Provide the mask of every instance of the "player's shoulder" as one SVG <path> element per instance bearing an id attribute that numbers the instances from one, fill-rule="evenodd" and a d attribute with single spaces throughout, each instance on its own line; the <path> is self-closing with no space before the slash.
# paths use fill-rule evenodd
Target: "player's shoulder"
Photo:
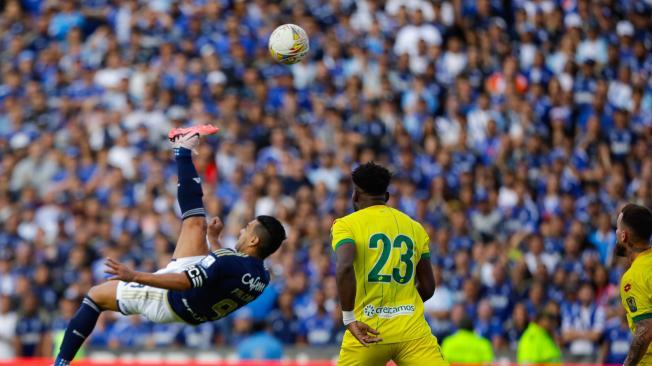
<path id="1" fill-rule="evenodd" d="M 229 263 L 242 262 L 247 262 L 247 258 L 251 258 L 248 255 L 228 248 L 222 248 L 214 251 L 202 261 L 211 261 L 211 264 L 216 261 L 217 261 L 223 264 Z"/>
<path id="2" fill-rule="evenodd" d="M 648 249 L 648 250 L 642 253 L 641 253 L 640 257 L 635 260 L 632 266 L 634 268 L 636 268 L 636 270 L 643 270 L 647 272 L 649 269 L 650 264 L 652 263 L 652 249 Z"/>
<path id="3" fill-rule="evenodd" d="M 412 225 L 415 229 L 419 230 L 423 230 L 425 233 L 425 230 L 422 224 L 418 221 L 414 219 L 404 212 L 394 208 L 389 208 L 393 213 L 398 220 L 404 225 Z"/>
<path id="4" fill-rule="evenodd" d="M 646 254 L 645 256 L 637 258 L 632 264 L 628 270 L 623 274 L 623 279 L 640 280 L 649 276 L 649 269 L 652 264 L 652 256 Z"/>
<path id="5" fill-rule="evenodd" d="M 239 257 L 247 257 L 249 256 L 245 254 L 234 250 L 229 248 L 223 248 L 213 251 L 212 254 L 216 257 L 234 256 Z"/>
<path id="6" fill-rule="evenodd" d="M 359 216 L 357 211 L 352 213 L 338 218 L 333 221 L 332 227 L 341 229 L 345 228 L 350 229 L 356 226 L 355 224 L 360 221 L 360 216 Z"/>
<path id="7" fill-rule="evenodd" d="M 635 295 L 638 293 L 643 292 L 647 293 L 649 291 L 648 287 L 651 281 L 649 281 L 649 267 L 640 265 L 644 261 L 635 261 L 639 263 L 634 263 L 623 275 L 621 279 L 621 290 L 625 293 L 632 293 Z"/>

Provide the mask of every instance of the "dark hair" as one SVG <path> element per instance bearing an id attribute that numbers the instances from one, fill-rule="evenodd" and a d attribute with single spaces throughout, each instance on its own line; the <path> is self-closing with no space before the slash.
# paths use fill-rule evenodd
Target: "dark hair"
<path id="1" fill-rule="evenodd" d="M 274 217 L 265 215 L 261 215 L 256 218 L 259 224 L 256 230 L 261 242 L 259 249 L 259 254 L 263 259 L 274 253 L 279 248 L 281 244 L 286 238 L 285 230 L 282 224 Z"/>
<path id="2" fill-rule="evenodd" d="M 361 165 L 354 170 L 352 174 L 352 179 L 355 185 L 367 194 L 376 196 L 386 194 L 391 178 L 391 174 L 388 169 L 380 165 L 378 165 L 373 162 L 368 162 Z"/>
<path id="3" fill-rule="evenodd" d="M 537 311 L 535 318 L 536 321 L 540 321 L 546 318 L 558 324 L 562 323 L 561 322 L 561 316 L 558 314 L 545 309 L 541 309 Z"/>
<path id="4" fill-rule="evenodd" d="M 458 326 L 461 329 L 472 331 L 474 330 L 474 327 L 473 322 L 469 317 L 465 315 L 462 319 L 460 319 Z"/>
<path id="5" fill-rule="evenodd" d="M 264 320 L 255 320 L 253 323 L 251 331 L 254 333 L 266 331 L 268 327 L 267 322 Z"/>
<path id="6" fill-rule="evenodd" d="M 635 240 L 649 243 L 650 238 L 652 235 L 652 212 L 647 208 L 643 206 L 631 203 L 629 203 L 621 209 L 622 217 L 621 221 L 632 233 Z"/>

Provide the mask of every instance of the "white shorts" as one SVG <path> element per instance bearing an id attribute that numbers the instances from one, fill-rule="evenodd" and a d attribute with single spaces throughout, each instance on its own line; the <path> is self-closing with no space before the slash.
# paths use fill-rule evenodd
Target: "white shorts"
<path id="1" fill-rule="evenodd" d="M 126 282 L 120 281 L 117 287 L 116 297 L 118 307 L 121 313 L 128 315 L 140 314 L 152 322 L 159 323 L 184 322 L 179 316 L 175 314 L 170 305 L 167 298 L 168 290 L 144 285 L 133 282 Z M 200 261 L 206 256 L 196 256 L 192 257 L 179 258 L 170 262 L 165 268 L 158 271 L 155 273 L 180 273 L 187 267 Z"/>

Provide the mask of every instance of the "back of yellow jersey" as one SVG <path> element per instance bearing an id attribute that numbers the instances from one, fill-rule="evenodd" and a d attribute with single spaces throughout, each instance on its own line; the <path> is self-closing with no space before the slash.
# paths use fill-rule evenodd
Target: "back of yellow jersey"
<path id="1" fill-rule="evenodd" d="M 335 221 L 332 228 L 332 243 L 334 251 L 341 245 L 355 245 L 356 251 L 354 265 L 357 287 L 354 311 L 357 319 L 366 323 L 379 331 L 384 343 L 396 343 L 427 336 L 431 331 L 424 317 L 424 307 L 415 285 L 416 265 L 421 258 L 429 258 L 429 238 L 423 227 L 402 212 L 385 205 L 376 205 L 358 211 Z M 344 342 L 355 341 L 347 332 Z"/>

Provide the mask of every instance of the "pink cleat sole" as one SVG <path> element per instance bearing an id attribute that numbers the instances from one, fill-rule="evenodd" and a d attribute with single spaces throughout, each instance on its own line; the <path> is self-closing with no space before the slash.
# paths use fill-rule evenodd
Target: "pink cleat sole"
<path id="1" fill-rule="evenodd" d="M 219 128 L 209 124 L 199 125 L 186 128 L 176 128 L 171 130 L 168 134 L 168 139 L 172 140 L 177 137 L 190 134 L 203 136 L 215 134 L 219 131 Z"/>

